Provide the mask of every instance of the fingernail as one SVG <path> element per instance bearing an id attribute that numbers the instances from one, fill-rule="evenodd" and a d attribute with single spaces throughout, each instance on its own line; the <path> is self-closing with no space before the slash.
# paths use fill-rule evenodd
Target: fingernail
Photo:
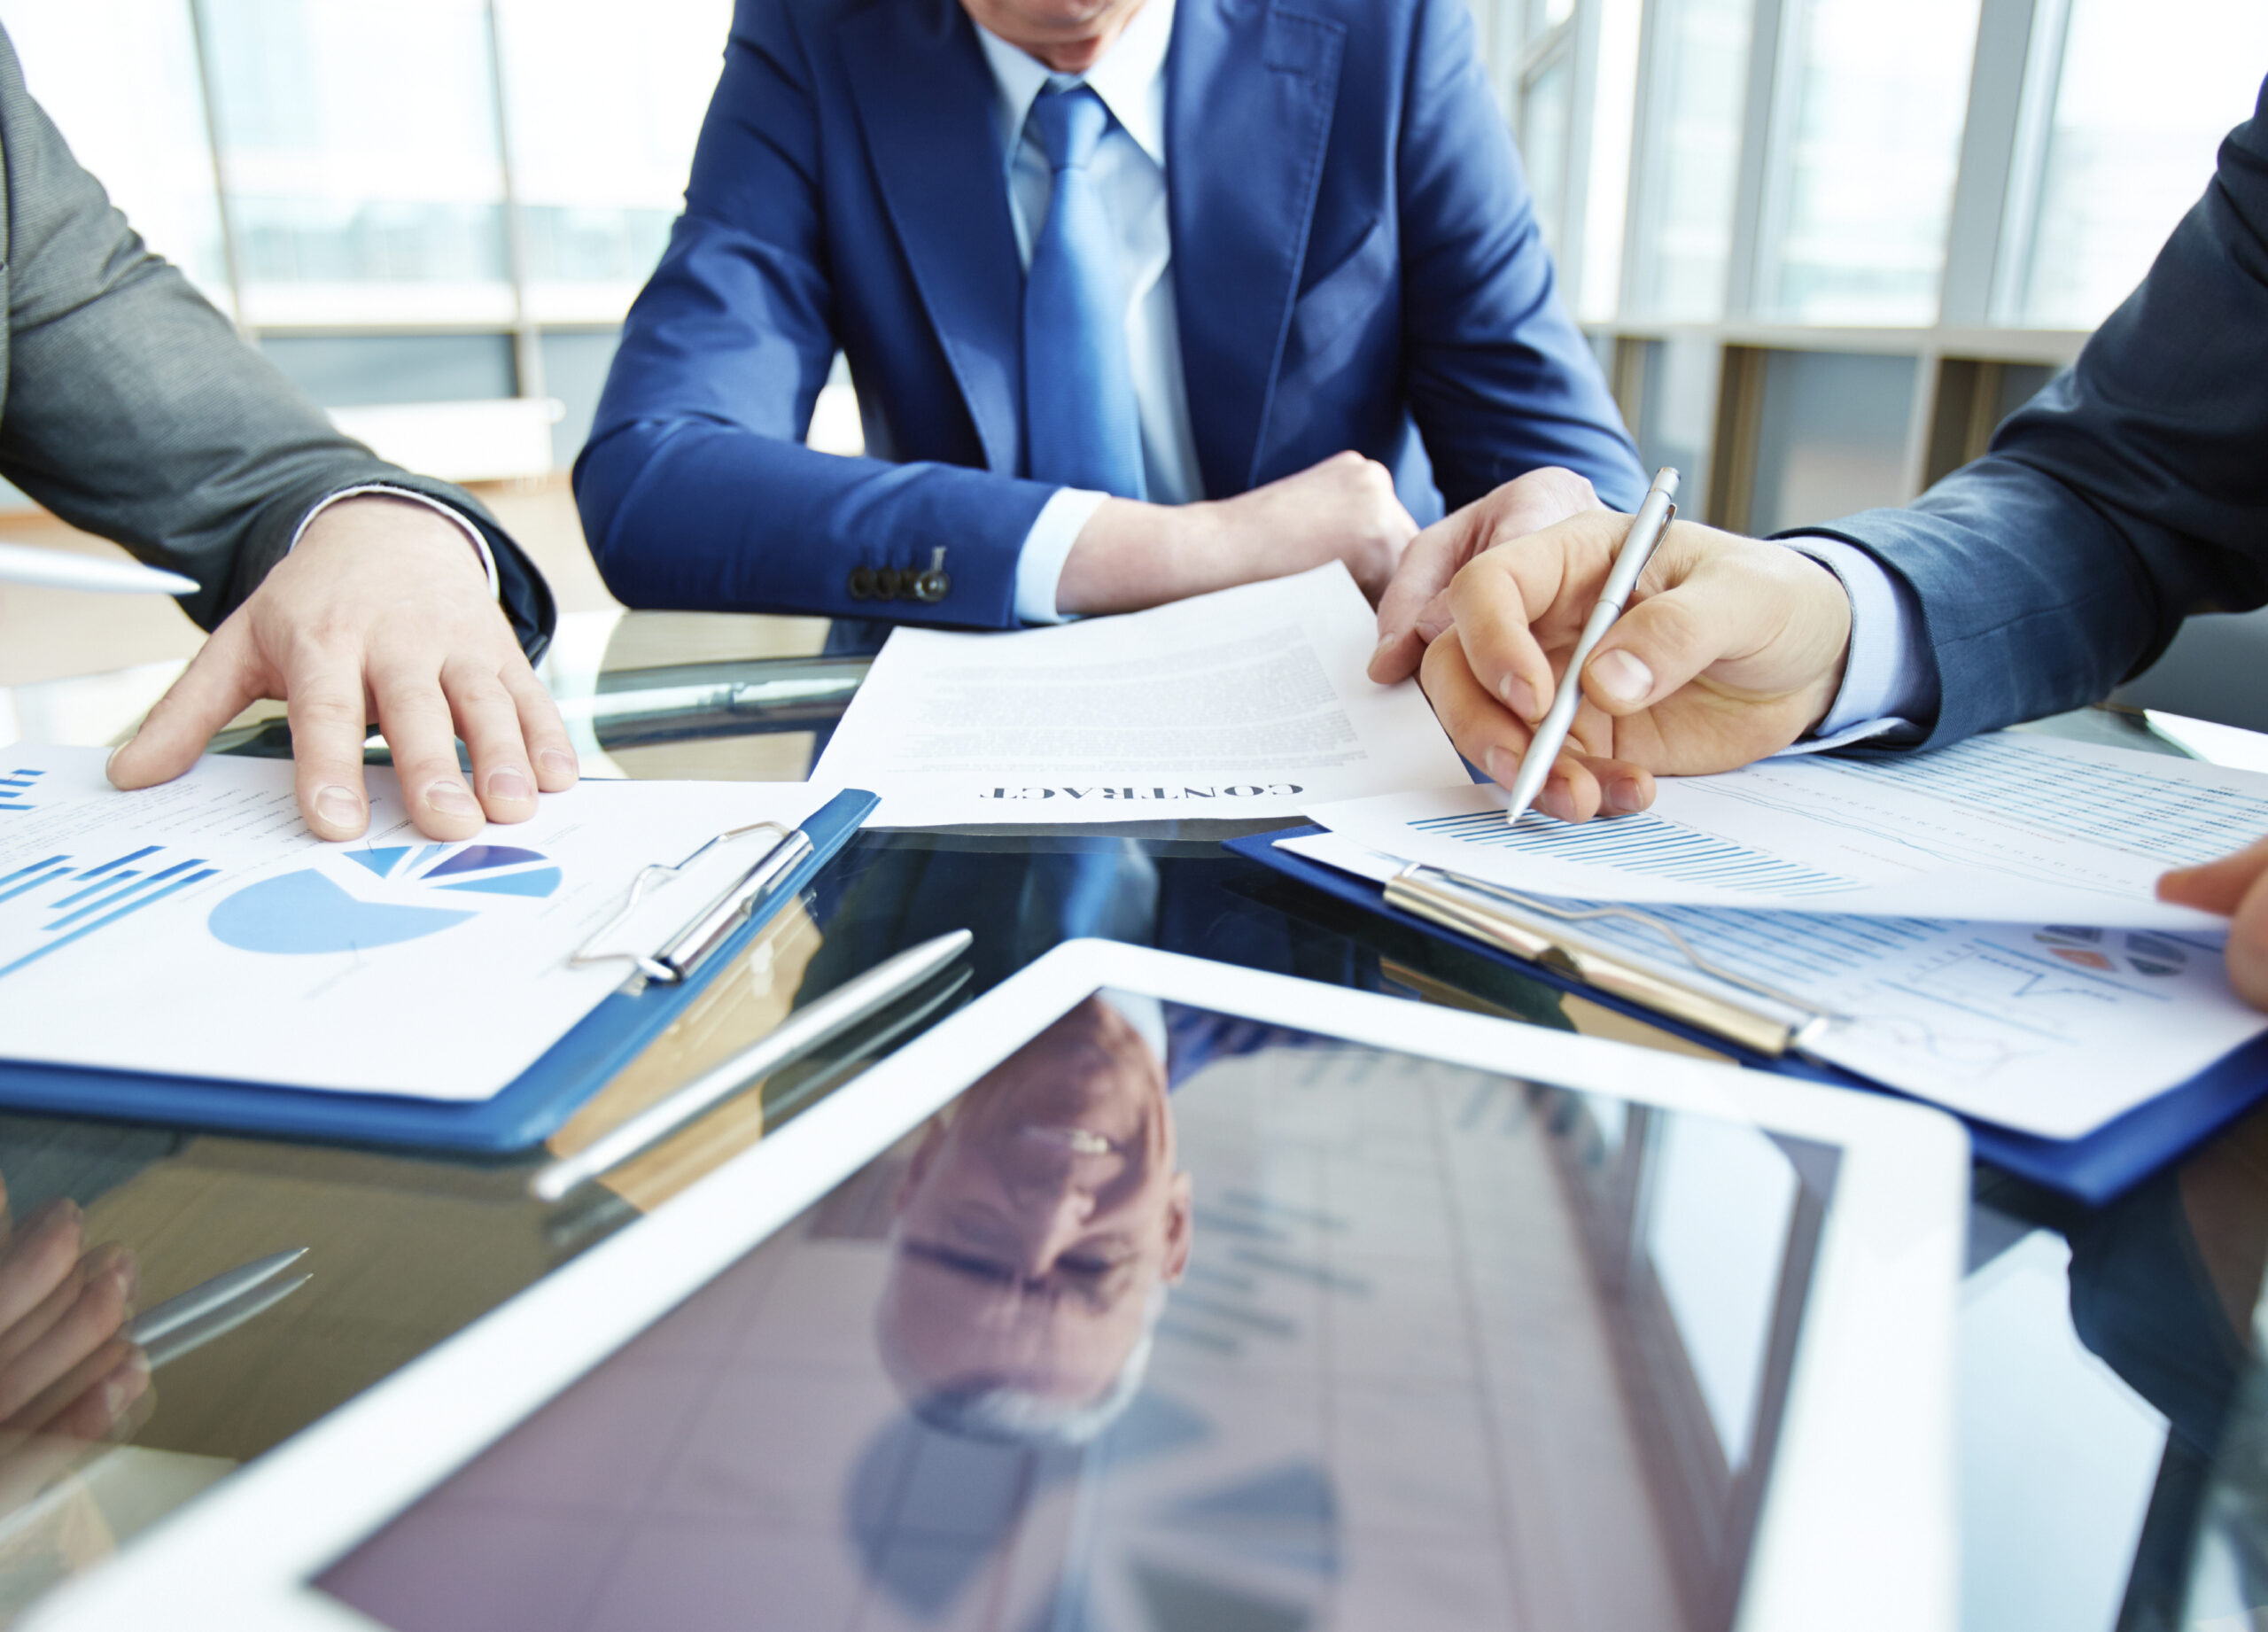
<path id="1" fill-rule="evenodd" d="M 1521 756 L 1502 747 L 1490 747 L 1483 755 L 1482 768 L 1493 780 L 1508 789 L 1517 778 L 1522 761 Z"/>
<path id="2" fill-rule="evenodd" d="M 1647 665 L 1626 650 L 1617 649 L 1599 656 L 1592 663 L 1590 672 L 1601 689 L 1616 701 L 1627 703 L 1642 702 L 1652 690 L 1655 678 Z"/>
<path id="3" fill-rule="evenodd" d="M 77 1204 L 68 1198 L 60 1198 L 43 1208 L 27 1222 L 35 1232 L 57 1231 L 78 1227 L 82 1214 Z"/>
<path id="4" fill-rule="evenodd" d="M 113 1418 L 140 1397 L 148 1386 L 151 1372 L 148 1357 L 143 1350 L 136 1348 L 105 1383 L 104 1403 L 105 1414 Z"/>
<path id="5" fill-rule="evenodd" d="M 317 814 L 326 824 L 351 828 L 357 826 L 365 819 L 363 801 L 350 789 L 342 786 L 333 785 L 322 789 L 316 795 L 315 803 Z"/>
<path id="6" fill-rule="evenodd" d="M 426 807 L 438 813 L 448 816 L 478 815 L 478 807 L 470 792 L 461 781 L 443 779 L 429 785 L 424 795 Z"/>
<path id="7" fill-rule="evenodd" d="M 1380 638 L 1374 649 L 1373 658 L 1383 654 L 1398 643 L 1401 637 L 1394 633 L 1389 633 Z"/>
<path id="8" fill-rule="evenodd" d="M 493 799 L 525 803 L 534 798 L 534 793 L 526 778 L 515 769 L 501 769 L 492 774 L 487 781 L 488 797 Z"/>
<path id="9" fill-rule="evenodd" d="M 1576 813 L 1572 782 L 1566 778 L 1555 776 L 1548 781 L 1544 789 L 1536 801 L 1536 807 L 1556 819 L 1564 821 L 1573 821 Z"/>
<path id="10" fill-rule="evenodd" d="M 1525 720 L 1532 721 L 1540 717 L 1542 711 L 1534 688 L 1522 678 L 1515 674 L 1508 674 L 1499 685 L 1500 695 L 1506 706 L 1517 716 Z"/>
<path id="11" fill-rule="evenodd" d="M 1618 814 L 1634 813 L 1643 807 L 1643 789 L 1636 779 L 1626 778 L 1616 781 L 1609 785 L 1606 794 L 1606 804 L 1612 812 Z"/>
<path id="12" fill-rule="evenodd" d="M 574 756 L 555 749 L 548 749 L 538 752 L 537 765 L 540 774 L 555 779 L 565 778 L 573 779 L 579 776 L 579 765 Z"/>

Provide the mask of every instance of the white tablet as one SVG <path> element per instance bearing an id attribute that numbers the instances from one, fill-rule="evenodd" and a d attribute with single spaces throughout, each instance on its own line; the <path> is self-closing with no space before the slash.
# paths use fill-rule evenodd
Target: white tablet
<path id="1" fill-rule="evenodd" d="M 41 1632 L 159 1626 L 248 1632 L 671 1632 L 741 1628 L 1289 1632 L 1291 1628 L 1924 1629 L 1953 1624 L 1951 1343 L 1967 1185 L 1964 1137 L 1938 1112 L 1495 1020 L 1104 942 L 1063 945 L 641 1223 L 610 1240 L 205 1496 L 31 1618 Z"/>

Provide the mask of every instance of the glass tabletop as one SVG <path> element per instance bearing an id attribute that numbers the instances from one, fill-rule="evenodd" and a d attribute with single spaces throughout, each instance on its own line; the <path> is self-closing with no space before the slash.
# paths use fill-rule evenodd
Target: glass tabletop
<path id="1" fill-rule="evenodd" d="M 538 1152 L 490 1160 L 227 1136 L 175 1128 L 0 1115 L 0 1174 L 15 1237 L 0 1255 L 0 1278 L 35 1248 L 43 1208 L 80 1208 L 87 1242 L 118 1242 L 131 1257 L 142 1308 L 277 1251 L 307 1249 L 276 1288 L 309 1277 L 214 1340 L 167 1360 L 106 1441 L 67 1445 L 0 1433 L 0 1617 L 11 1618 L 50 1587 L 765 1137 L 856 1076 L 862 1064 L 1072 936 L 1099 936 L 1681 1053 L 1706 1053 L 1680 1037 L 1323 898 L 1222 850 L 1233 823 L 864 834 L 639 1058 Z M 1976 1170 L 1960 1321 L 1958 1454 L 1963 1625 L 1981 1629 L 2238 1626 L 2268 1594 L 2268 1384 L 2255 1374 L 2254 1310 L 2268 1255 L 2268 1111 L 2262 1111 L 2113 1206 L 2089 1213 L 1980 1164 Z M 824 626 L 804 619 L 610 613 L 567 618 L 544 668 L 591 775 L 741 780 L 801 779 L 865 673 L 865 659 L 823 655 Z M 968 981 L 880 1016 L 555 1208 L 527 1197 L 528 1171 L 552 1154 L 571 1152 L 889 952 L 962 926 L 975 932 Z M 169 683 L 176 664 L 0 691 L 0 741 L 114 742 Z M 239 720 L 214 746 L 236 754 L 289 754 L 276 709 Z M 2130 720 L 2096 711 L 2043 727 L 2132 747 L 2155 745 Z M 0 1389 L 19 1344 L 0 1331 Z"/>

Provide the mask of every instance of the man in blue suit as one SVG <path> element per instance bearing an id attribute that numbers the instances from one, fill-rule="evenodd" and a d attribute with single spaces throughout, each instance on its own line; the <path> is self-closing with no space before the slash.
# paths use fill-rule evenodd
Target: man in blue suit
<path id="1" fill-rule="evenodd" d="M 672 245 L 632 312 L 576 482 L 587 538 L 613 592 L 634 606 L 779 610 L 999 627 L 1130 609 L 1342 559 L 1375 595 L 1422 520 L 1539 465 L 1568 467 L 1612 502 L 1635 503 L 1643 479 L 1593 358 L 1563 309 L 1503 120 L 1487 89 L 1463 0 L 742 0 Z M 800 445 L 836 351 L 848 357 L 873 457 L 841 458 Z"/>
<path id="2" fill-rule="evenodd" d="M 1656 774 L 1727 770 L 1812 739 L 1925 748 L 2098 700 L 2161 656 L 2191 612 L 2248 610 L 2268 602 L 2268 84 L 2258 107 L 2224 143 L 2215 179 L 2169 240 L 2147 278 L 2087 343 L 2077 363 L 1999 429 L 1987 455 L 1940 482 L 1910 508 L 1869 510 L 1771 544 L 1675 522 L 1632 603 L 1581 676 L 1586 703 L 1542 804 L 1565 820 L 1644 807 Z M 1374 679 L 1396 679 L 1421 664 L 1428 696 L 1462 751 L 1508 783 L 1554 688 L 1551 654 L 1569 649 L 1629 518 L 1591 508 L 1564 477 L 1542 471 L 1510 486 L 1417 542 L 1383 602 Z M 2255 1004 L 2268 1008 L 2268 839 L 2238 856 L 2165 876 L 2162 896 L 2234 917 L 2227 958 L 2233 982 Z"/>

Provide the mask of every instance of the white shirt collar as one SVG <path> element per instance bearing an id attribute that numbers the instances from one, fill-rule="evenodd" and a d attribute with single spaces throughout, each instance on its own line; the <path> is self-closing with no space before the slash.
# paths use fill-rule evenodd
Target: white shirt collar
<path id="1" fill-rule="evenodd" d="M 1076 77 L 1094 89 L 1118 123 L 1161 170 L 1165 167 L 1165 62 L 1170 44 L 1176 0 L 1146 0 L 1120 36 L 1086 74 Z M 1011 162 L 1032 105 L 1054 74 L 1045 64 L 978 24 L 979 40 L 996 83 L 1005 148 Z"/>

